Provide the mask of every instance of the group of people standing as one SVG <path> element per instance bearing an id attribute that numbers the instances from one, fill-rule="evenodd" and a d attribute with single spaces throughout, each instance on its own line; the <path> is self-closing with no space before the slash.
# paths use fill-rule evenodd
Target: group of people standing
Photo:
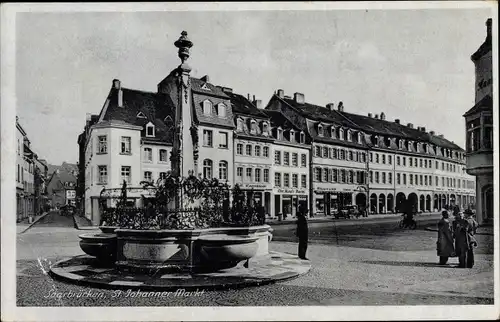
<path id="1" fill-rule="evenodd" d="M 453 211 L 454 220 L 450 221 L 448 210 L 442 210 L 442 217 L 438 224 L 437 254 L 439 257 L 439 263 L 442 265 L 446 265 L 450 257 L 458 257 L 459 265 L 460 268 L 472 268 L 474 264 L 474 248 L 477 247 L 477 241 L 474 236 L 478 227 L 478 224 L 473 217 L 472 213 L 466 212 L 468 213 L 461 212 L 459 208 L 455 207 Z"/>

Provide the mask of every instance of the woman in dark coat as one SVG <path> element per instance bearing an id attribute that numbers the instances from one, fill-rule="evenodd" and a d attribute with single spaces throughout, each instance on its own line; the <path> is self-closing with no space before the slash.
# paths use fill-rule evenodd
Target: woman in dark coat
<path id="1" fill-rule="evenodd" d="M 449 215 L 446 210 L 442 212 L 442 219 L 439 221 L 438 226 L 437 254 L 440 257 L 439 264 L 443 265 L 447 263 L 449 257 L 454 257 L 455 253 L 453 235 L 452 225 L 449 219 Z"/>
<path id="2" fill-rule="evenodd" d="M 304 207 L 300 207 L 297 216 L 297 225 L 296 236 L 297 236 L 299 240 L 298 251 L 298 257 L 305 260 L 309 260 L 306 258 L 306 254 L 308 243 L 308 225 L 306 216 L 305 216 L 307 211 Z"/>

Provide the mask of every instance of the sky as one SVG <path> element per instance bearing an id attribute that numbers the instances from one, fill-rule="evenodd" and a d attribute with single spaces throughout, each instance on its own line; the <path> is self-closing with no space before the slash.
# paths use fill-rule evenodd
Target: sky
<path id="1" fill-rule="evenodd" d="M 77 136 L 83 131 L 87 113 L 99 114 L 115 77 L 120 79 L 123 87 L 155 92 L 160 81 L 180 63 L 174 43 L 184 29 L 194 44 L 189 61 L 194 78 L 209 75 L 211 83 L 232 88 L 237 93 L 254 95 L 266 104 L 277 89 L 283 89 L 290 97 L 295 92 L 304 93 L 306 102 L 319 105 L 343 102 L 345 111 L 366 115 L 385 113 L 387 120 L 401 119 L 401 123 L 411 123 L 439 133 L 463 147 L 465 136 L 463 113 L 474 105 L 474 66 L 469 57 L 483 42 L 486 35 L 485 20 L 492 16 L 489 9 L 430 9 L 422 10 L 215 11 L 139 12 L 18 13 L 16 17 L 16 78 L 17 114 L 35 152 L 52 164 L 60 164 L 64 161 L 74 163 L 78 160 Z"/>

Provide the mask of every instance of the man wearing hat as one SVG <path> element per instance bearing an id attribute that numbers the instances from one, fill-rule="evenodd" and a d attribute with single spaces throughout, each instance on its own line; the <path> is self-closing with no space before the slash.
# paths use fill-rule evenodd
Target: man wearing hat
<path id="1" fill-rule="evenodd" d="M 297 226 L 296 235 L 299 239 L 298 252 L 298 256 L 300 259 L 309 260 L 306 258 L 306 254 L 308 243 L 308 225 L 306 216 L 307 210 L 302 204 L 298 209 L 297 218 Z"/>

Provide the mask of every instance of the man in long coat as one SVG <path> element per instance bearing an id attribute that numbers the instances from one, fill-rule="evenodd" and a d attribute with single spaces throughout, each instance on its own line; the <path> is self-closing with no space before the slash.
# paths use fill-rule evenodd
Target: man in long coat
<path id="1" fill-rule="evenodd" d="M 474 237 L 474 232 L 477 227 L 474 223 L 476 221 L 469 220 L 464 218 L 464 214 L 460 212 L 453 223 L 453 228 L 455 239 L 455 248 L 456 254 L 459 259 L 459 268 L 472 268 L 474 264 L 474 257 L 473 248 L 478 244 Z"/>
<path id="2" fill-rule="evenodd" d="M 299 239 L 298 250 L 298 257 L 302 259 L 307 260 L 306 254 L 308 243 L 308 225 L 306 215 L 307 210 L 303 206 L 299 208 L 297 216 L 297 226 L 296 235 Z"/>
<path id="3" fill-rule="evenodd" d="M 447 262 L 449 257 L 454 257 L 455 255 L 452 226 L 451 222 L 449 220 L 449 216 L 448 211 L 444 210 L 442 213 L 442 217 L 438 224 L 437 256 L 438 255 L 440 259 L 438 264 L 445 265 Z"/>

